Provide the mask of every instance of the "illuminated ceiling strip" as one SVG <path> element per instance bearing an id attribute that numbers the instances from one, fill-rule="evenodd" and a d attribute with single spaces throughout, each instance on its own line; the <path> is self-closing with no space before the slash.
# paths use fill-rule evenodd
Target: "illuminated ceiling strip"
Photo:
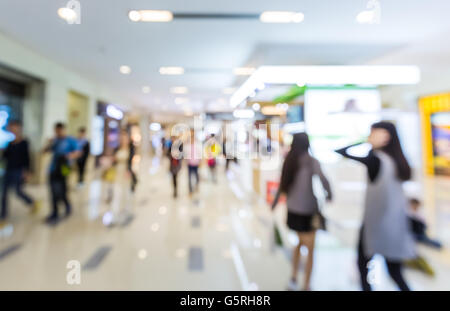
<path id="1" fill-rule="evenodd" d="M 260 14 L 230 14 L 202 13 L 173 13 L 173 17 L 177 19 L 258 19 L 260 18 Z"/>
<path id="2" fill-rule="evenodd" d="M 236 13 L 218 13 L 208 12 L 204 13 L 198 12 L 173 12 L 165 10 L 130 10 L 128 14 L 129 19 L 134 22 L 170 22 L 175 19 L 214 20 L 258 20 L 264 23 L 301 23 L 304 19 L 304 14 L 300 12 L 282 11 L 266 11 L 259 14 L 251 13 L 246 14 Z"/>
<path id="3" fill-rule="evenodd" d="M 419 68 L 416 66 L 262 66 L 256 70 L 254 74 L 234 93 L 230 100 L 231 107 L 236 107 L 242 103 L 256 91 L 260 85 L 269 84 L 282 84 L 286 85 L 302 83 L 309 85 L 343 85 L 347 84 L 368 85 L 413 85 L 419 83 L 421 77 Z"/>

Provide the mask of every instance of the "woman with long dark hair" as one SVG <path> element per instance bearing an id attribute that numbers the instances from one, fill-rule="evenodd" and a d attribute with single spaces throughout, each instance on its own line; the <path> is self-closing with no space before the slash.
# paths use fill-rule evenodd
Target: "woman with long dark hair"
<path id="1" fill-rule="evenodd" d="M 402 275 L 402 262 L 415 257 L 414 241 L 410 231 L 407 216 L 408 201 L 403 191 L 402 182 L 409 180 L 411 176 L 411 169 L 403 153 L 395 125 L 389 122 L 379 122 L 372 125 L 371 132 L 367 142 L 372 145 L 372 149 L 366 157 L 358 157 L 350 155 L 346 150 L 358 144 L 335 151 L 346 157 L 361 162 L 368 168 L 368 180 L 365 201 L 365 208 L 358 246 L 358 265 L 361 277 L 361 285 L 363 290 L 368 291 L 372 289 L 367 277 L 369 260 L 376 254 L 380 254 L 385 258 L 389 274 L 401 290 L 406 291 L 410 290 Z"/>
<path id="2" fill-rule="evenodd" d="M 305 276 L 303 290 L 310 290 L 310 281 L 313 264 L 313 260 L 316 228 L 313 221 L 319 212 L 317 199 L 314 194 L 313 189 L 313 176 L 318 175 L 327 194 L 327 200 L 331 200 L 331 191 L 329 183 L 322 171 L 319 162 L 309 154 L 309 139 L 306 133 L 298 133 L 293 136 L 293 140 L 290 151 L 287 155 L 283 165 L 279 192 L 287 194 L 287 207 L 288 211 L 287 222 L 288 227 L 297 232 L 299 243 L 293 250 L 292 263 L 292 274 L 288 289 L 293 290 L 297 290 L 297 275 L 300 262 L 300 250 L 301 246 L 305 246 L 308 250 L 308 255 L 305 267 Z"/>

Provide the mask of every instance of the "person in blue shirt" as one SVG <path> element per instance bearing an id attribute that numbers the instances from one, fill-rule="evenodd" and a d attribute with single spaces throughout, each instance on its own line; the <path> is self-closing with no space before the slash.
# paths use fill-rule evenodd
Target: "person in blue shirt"
<path id="1" fill-rule="evenodd" d="M 52 213 L 47 217 L 46 222 L 50 224 L 54 224 L 59 220 L 58 209 L 58 205 L 61 201 L 64 203 L 66 210 L 65 216 L 68 217 L 71 213 L 71 205 L 67 196 L 67 177 L 69 173 L 72 162 L 80 156 L 79 145 L 78 141 L 74 138 L 66 135 L 66 129 L 65 124 L 59 122 L 55 126 L 55 137 L 50 140 L 43 152 L 52 152 L 53 154 L 49 168 L 49 180 L 52 203 Z"/>

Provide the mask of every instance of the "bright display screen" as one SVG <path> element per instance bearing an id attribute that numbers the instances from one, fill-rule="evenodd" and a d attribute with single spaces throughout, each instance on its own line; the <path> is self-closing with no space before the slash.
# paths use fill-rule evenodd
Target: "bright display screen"
<path id="1" fill-rule="evenodd" d="M 314 156 L 325 163 L 332 163 L 338 161 L 340 157 L 334 150 L 366 139 L 370 131 L 371 124 L 375 123 L 381 119 L 380 115 L 381 103 L 379 91 L 376 89 L 310 89 L 305 94 L 305 124 L 306 130 L 310 137 L 311 143 L 311 148 Z"/>
<path id="2" fill-rule="evenodd" d="M 435 170 L 436 174 L 443 175 L 450 175 L 450 112 L 440 112 L 432 115 L 431 118 L 432 131 L 433 143 L 433 157 Z"/>
<path id="3" fill-rule="evenodd" d="M 105 121 L 103 117 L 99 116 L 95 116 L 93 119 L 92 128 L 91 150 L 91 153 L 96 156 L 100 155 L 103 153 L 104 143 L 104 125 Z"/>
<path id="4" fill-rule="evenodd" d="M 0 149 L 2 149 L 6 148 L 6 147 L 10 141 L 14 140 L 14 135 L 8 131 L 7 131 L 6 127 L 9 119 L 10 117 L 9 111 L 9 107 L 5 106 L 0 106 Z"/>

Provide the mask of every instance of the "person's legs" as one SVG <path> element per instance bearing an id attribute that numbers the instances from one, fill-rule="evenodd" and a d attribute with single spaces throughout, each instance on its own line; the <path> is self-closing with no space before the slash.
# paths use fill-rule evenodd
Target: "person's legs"
<path id="1" fill-rule="evenodd" d="M 191 194 L 193 193 L 192 176 L 194 173 L 194 167 L 189 165 L 188 168 L 188 179 L 189 193 Z"/>
<path id="2" fill-rule="evenodd" d="M 198 191 L 199 187 L 200 178 L 199 177 L 199 170 L 198 172 L 199 167 L 197 166 L 195 166 L 194 169 L 195 185 L 194 189 L 196 190 L 194 191 Z"/>
<path id="3" fill-rule="evenodd" d="M 138 182 L 136 174 L 133 170 L 130 171 L 131 177 L 131 192 L 134 193 L 136 189 L 137 184 Z"/>
<path id="4" fill-rule="evenodd" d="M 67 182 L 66 178 L 62 178 L 60 181 L 61 194 L 61 198 L 66 208 L 66 216 L 69 216 L 71 213 L 71 206 L 70 202 L 68 198 L 67 192 L 68 192 L 67 186 Z"/>
<path id="5" fill-rule="evenodd" d="M 302 245 L 302 241 L 300 238 L 301 233 L 297 232 L 298 238 L 298 244 L 294 247 L 292 257 L 292 272 L 291 279 L 295 284 L 297 281 L 297 276 L 301 258 L 300 250 Z"/>
<path id="6" fill-rule="evenodd" d="M 47 219 L 50 220 L 58 218 L 58 203 L 60 199 L 60 192 L 58 183 L 57 179 L 51 176 L 50 179 L 49 184 L 50 188 L 52 205 L 52 209 L 51 213 Z"/>
<path id="7" fill-rule="evenodd" d="M 173 197 L 176 198 L 177 196 L 177 175 L 176 173 L 172 173 L 173 185 Z"/>
<path id="8" fill-rule="evenodd" d="M 24 201 L 27 205 L 32 206 L 33 202 L 33 198 L 32 200 L 28 195 L 24 193 L 22 188 L 23 184 L 23 179 L 22 172 L 20 171 L 16 172 L 15 173 L 15 177 L 14 175 L 15 183 L 15 190 L 18 197 Z"/>
<path id="9" fill-rule="evenodd" d="M 78 180 L 79 184 L 82 184 L 84 181 L 85 172 L 87 160 L 87 159 L 82 158 L 84 159 L 80 159 L 77 164 L 78 164 Z"/>
<path id="10" fill-rule="evenodd" d="M 358 269 L 359 267 L 361 286 L 363 291 L 371 291 L 372 289 L 367 279 L 368 273 L 368 264 L 371 258 L 367 258 L 364 253 L 363 238 L 363 234 L 361 229 L 358 246 Z"/>
<path id="11" fill-rule="evenodd" d="M 2 221 L 6 219 L 8 214 L 7 199 L 9 187 L 11 183 L 11 178 L 9 172 L 6 172 L 4 176 L 2 191 L 1 206 L 0 217 L 0 221 Z"/>
<path id="12" fill-rule="evenodd" d="M 425 234 L 421 235 L 416 235 L 416 240 L 421 243 L 428 246 L 435 248 L 440 249 L 442 248 L 442 244 L 438 241 L 430 238 Z"/>
<path id="13" fill-rule="evenodd" d="M 213 183 L 216 183 L 217 182 L 216 171 L 216 165 L 214 162 L 214 164 L 210 166 L 211 175 Z"/>
<path id="14" fill-rule="evenodd" d="M 400 262 L 391 261 L 387 259 L 386 258 L 386 262 L 388 270 L 388 271 L 391 277 L 395 282 L 398 286 L 401 291 L 410 291 L 410 290 L 403 277 L 402 272 L 402 263 Z"/>
<path id="15" fill-rule="evenodd" d="M 314 256 L 315 238 L 315 231 L 311 231 L 313 232 L 304 233 L 300 233 L 299 236 L 300 240 L 302 241 L 302 245 L 306 246 L 308 250 L 308 254 L 305 266 L 305 276 L 303 289 L 306 290 L 310 290 L 310 283 L 313 265 Z"/>

